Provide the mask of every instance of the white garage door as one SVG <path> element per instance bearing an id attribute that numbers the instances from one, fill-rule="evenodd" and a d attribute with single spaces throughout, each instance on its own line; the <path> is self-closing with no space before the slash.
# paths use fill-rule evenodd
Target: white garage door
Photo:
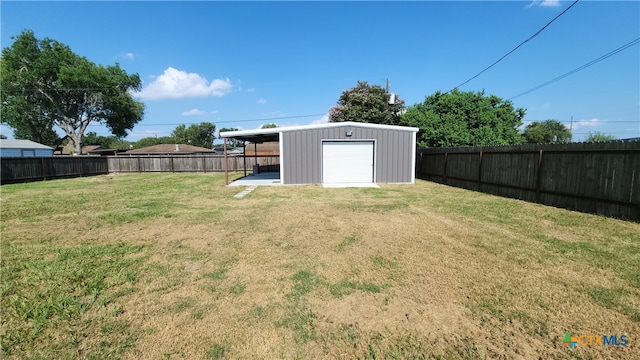
<path id="1" fill-rule="evenodd" d="M 374 146 L 373 141 L 349 141 L 345 142 L 333 141 L 325 141 L 322 146 L 323 172 L 323 183 L 372 183 L 374 172 Z"/>

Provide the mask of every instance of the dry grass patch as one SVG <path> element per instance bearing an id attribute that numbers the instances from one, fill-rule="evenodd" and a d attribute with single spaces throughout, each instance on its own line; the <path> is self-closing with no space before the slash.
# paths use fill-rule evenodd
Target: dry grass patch
<path id="1" fill-rule="evenodd" d="M 419 181 L 414 185 L 385 185 L 378 189 L 326 189 L 319 186 L 260 187 L 241 200 L 232 197 L 242 189 L 225 187 L 221 174 L 156 174 L 110 176 L 2 186 L 2 346 L 4 358 L 44 357 L 117 358 L 442 358 L 634 358 L 640 326 L 640 224 L 567 211 Z M 625 347 L 583 347 L 570 352 L 561 341 L 565 333 L 627 334 L 631 342 Z"/>

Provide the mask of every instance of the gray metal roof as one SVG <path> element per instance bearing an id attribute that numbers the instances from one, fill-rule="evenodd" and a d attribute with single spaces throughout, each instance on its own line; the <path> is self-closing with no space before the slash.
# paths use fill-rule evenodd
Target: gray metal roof
<path id="1" fill-rule="evenodd" d="M 279 141 L 279 134 L 282 132 L 306 130 L 338 127 L 347 126 L 363 128 L 384 129 L 390 130 L 418 132 L 419 128 L 400 126 L 352 122 L 337 122 L 333 123 L 328 123 L 307 125 L 283 127 L 262 129 L 246 130 L 223 132 L 219 135 L 224 138 L 230 138 L 258 143 L 273 141 Z"/>
<path id="2" fill-rule="evenodd" d="M 13 149 L 48 149 L 53 150 L 53 148 L 30 140 L 22 140 L 4 139 L 0 139 L 0 148 Z"/>

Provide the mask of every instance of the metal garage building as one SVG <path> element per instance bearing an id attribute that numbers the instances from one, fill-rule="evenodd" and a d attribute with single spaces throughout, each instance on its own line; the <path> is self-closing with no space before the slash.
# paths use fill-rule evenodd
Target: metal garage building
<path id="1" fill-rule="evenodd" d="M 388 183 L 414 183 L 415 176 L 416 135 L 418 128 L 351 122 L 342 122 L 302 126 L 223 132 L 219 135 L 225 139 L 230 138 L 257 143 L 278 140 L 280 148 L 280 184 L 289 184 Z"/>

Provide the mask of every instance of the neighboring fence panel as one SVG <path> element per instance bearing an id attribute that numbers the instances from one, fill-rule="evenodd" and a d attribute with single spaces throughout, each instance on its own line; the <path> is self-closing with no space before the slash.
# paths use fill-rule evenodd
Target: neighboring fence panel
<path id="1" fill-rule="evenodd" d="M 106 156 L 109 172 L 116 173 L 161 172 L 224 172 L 224 156 L 220 155 L 187 155 L 183 156 L 173 155 L 163 155 L 159 156 L 151 155 L 126 156 Z M 256 163 L 256 158 L 253 156 L 244 158 L 243 156 L 234 155 L 232 156 L 227 156 L 227 167 L 228 171 L 244 171 L 245 167 L 250 173 Z M 279 162 L 279 156 L 269 156 L 259 155 L 257 157 L 257 164 L 275 169 Z"/>
<path id="2" fill-rule="evenodd" d="M 113 173 L 171 172 L 224 172 L 224 156 L 219 155 L 185 156 L 168 155 L 158 156 L 141 156 L 118 156 L 98 157 L 88 156 L 20 157 L 12 158 L 4 157 L 0 160 L 1 168 L 1 184 L 52 179 L 57 178 L 86 176 Z M 227 157 L 228 171 L 236 172 L 245 170 L 245 159 L 247 172 L 251 172 L 255 163 L 259 164 L 262 171 L 279 171 L 279 156 L 269 156 L 245 157 L 235 155 Z"/>
<path id="3" fill-rule="evenodd" d="M 55 156 L 57 157 L 35 157 L 3 158 L 0 160 L 1 172 L 0 176 L 2 184 L 52 179 L 59 178 L 87 176 L 103 174 L 108 174 L 107 162 L 105 158 L 99 157 Z"/>
<path id="4" fill-rule="evenodd" d="M 416 177 L 463 188 L 565 208 L 631 220 L 640 220 L 640 141 L 616 141 L 601 143 L 590 143 L 488 147 L 443 148 L 419 149 L 417 154 Z"/>

